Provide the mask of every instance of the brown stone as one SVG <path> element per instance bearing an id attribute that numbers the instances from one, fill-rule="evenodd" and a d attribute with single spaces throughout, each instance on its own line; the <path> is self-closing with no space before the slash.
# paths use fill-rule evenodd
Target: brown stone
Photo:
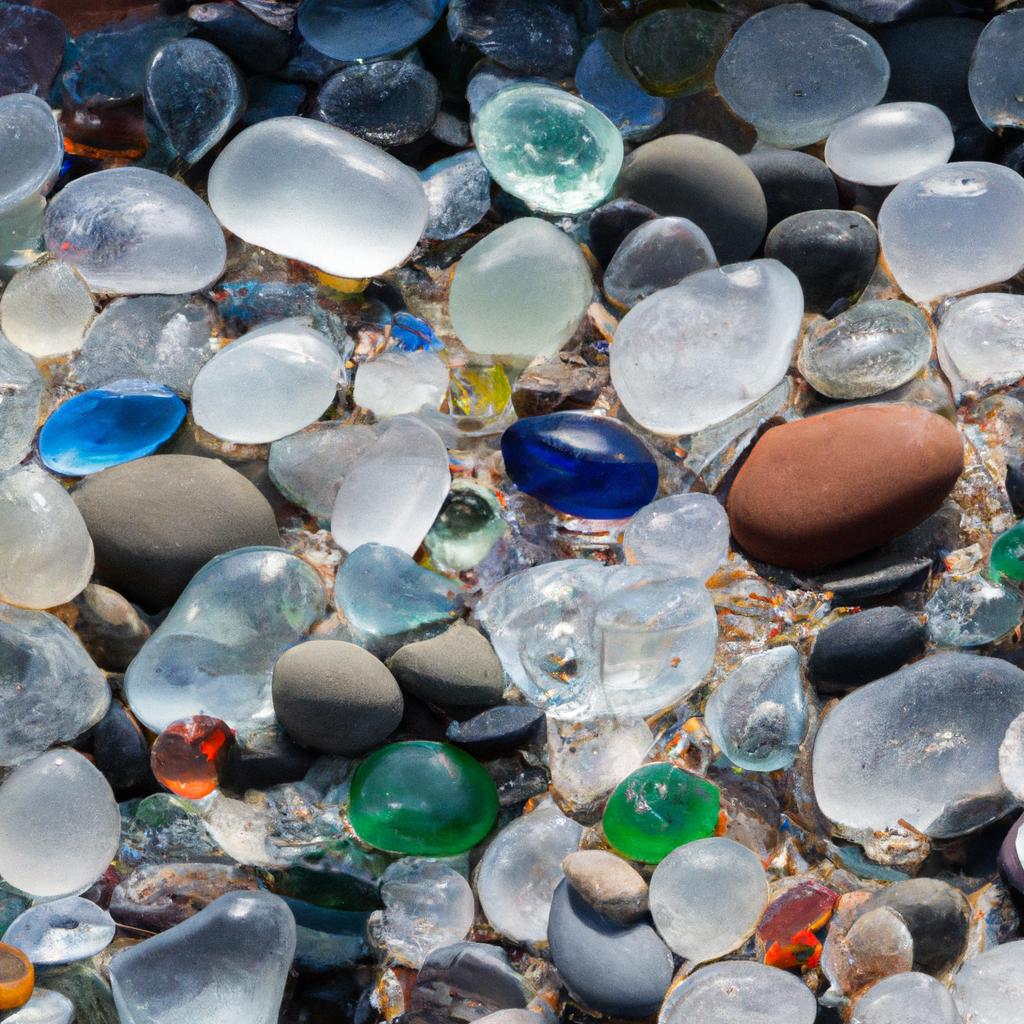
<path id="1" fill-rule="evenodd" d="M 607 851 L 592 849 L 573 852 L 563 860 L 562 867 L 569 883 L 589 905 L 610 921 L 622 925 L 632 924 L 644 917 L 648 910 L 648 886 L 643 877 L 626 861 Z"/>
<path id="2" fill-rule="evenodd" d="M 963 445 L 956 427 L 938 415 L 914 406 L 875 404 L 837 410 L 770 429 L 759 440 L 735 479 L 728 502 L 730 524 L 735 541 L 752 557 L 784 568 L 817 569 L 839 563 L 880 545 L 915 527 L 939 508 L 963 469 Z"/>

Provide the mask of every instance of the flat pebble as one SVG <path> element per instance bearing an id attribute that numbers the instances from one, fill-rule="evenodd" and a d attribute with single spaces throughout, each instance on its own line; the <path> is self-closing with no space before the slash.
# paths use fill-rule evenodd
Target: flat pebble
<path id="1" fill-rule="evenodd" d="M 953 976 L 952 995 L 962 1018 L 972 1024 L 1013 1024 L 1024 996 L 1024 940 L 1016 940 L 1000 945 L 974 957 L 961 966 Z"/>
<path id="2" fill-rule="evenodd" d="M 596 849 L 588 849 L 571 852 L 562 862 L 562 868 L 569 883 L 580 896 L 602 916 L 618 925 L 630 925 L 644 918 L 648 911 L 648 886 L 643 877 L 625 860 L 608 851 Z"/>
<path id="3" fill-rule="evenodd" d="M 980 119 L 991 129 L 1004 127 L 1019 128 L 1024 127 L 1024 100 L 1021 96 L 1016 64 L 1024 41 L 1024 13 L 1011 10 L 1000 14 L 987 23 L 978 40 L 972 58 L 968 80 L 971 99 Z"/>
<path id="4" fill-rule="evenodd" d="M 1016 382 L 1024 373 L 1024 296 L 1001 293 L 983 293 L 964 297 L 944 310 L 938 326 L 937 345 L 940 364 L 958 394 L 966 390 L 987 389 Z"/>
<path id="5" fill-rule="evenodd" d="M 297 24 L 302 37 L 320 52 L 338 60 L 359 61 L 400 52 L 409 48 L 428 32 L 444 11 L 445 0 L 389 0 L 369 8 L 359 0 L 313 0 L 302 5 Z"/>
<path id="6" fill-rule="evenodd" d="M 380 419 L 417 412 L 424 407 L 433 410 L 438 409 L 447 397 L 449 382 L 449 366 L 433 352 L 425 351 L 404 352 L 400 349 L 392 348 L 360 366 L 356 376 L 353 394 L 355 404 L 372 412 Z"/>
<path id="7" fill-rule="evenodd" d="M 14 920 L 3 935 L 4 942 L 22 950 L 36 966 L 68 963 L 95 955 L 107 947 L 114 938 L 116 926 L 109 913 L 90 901 L 77 896 L 73 896 L 32 907 Z"/>
<path id="8" fill-rule="evenodd" d="M 884 977 L 855 1002 L 851 1024 L 961 1024 L 961 1019 L 949 990 L 940 982 L 926 974 L 911 972 Z"/>
<path id="9" fill-rule="evenodd" d="M 623 548 L 628 562 L 637 565 L 670 565 L 682 575 L 701 580 L 707 579 L 728 554 L 729 540 L 728 517 L 722 505 L 709 494 L 687 493 L 658 499 L 637 511 L 623 533 Z"/>

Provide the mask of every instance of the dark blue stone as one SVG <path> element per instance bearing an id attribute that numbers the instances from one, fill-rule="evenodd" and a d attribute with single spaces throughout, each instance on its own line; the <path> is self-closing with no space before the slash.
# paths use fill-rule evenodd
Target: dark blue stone
<path id="1" fill-rule="evenodd" d="M 520 489 L 564 513 L 588 519 L 620 519 L 630 516 L 654 499 L 658 486 L 658 470 L 653 458 L 641 440 L 617 420 L 572 412 L 559 412 L 518 421 L 505 431 L 501 443 L 507 473 Z"/>
<path id="2" fill-rule="evenodd" d="M 51 414 L 41 430 L 38 444 L 40 457 L 46 467 L 61 475 L 83 476 L 152 454 L 175 433 L 185 417 L 186 407 L 179 397 L 167 386 L 135 379 L 119 381 L 85 392 L 66 401 Z"/>

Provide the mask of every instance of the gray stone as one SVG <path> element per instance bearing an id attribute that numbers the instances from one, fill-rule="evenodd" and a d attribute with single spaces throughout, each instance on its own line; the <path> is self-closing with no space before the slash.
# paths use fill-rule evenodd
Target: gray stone
<path id="1" fill-rule="evenodd" d="M 613 923 L 624 925 L 634 924 L 648 913 L 648 886 L 643 877 L 626 861 L 607 851 L 594 849 L 574 851 L 563 860 L 562 867 L 571 886 L 588 904 Z"/>

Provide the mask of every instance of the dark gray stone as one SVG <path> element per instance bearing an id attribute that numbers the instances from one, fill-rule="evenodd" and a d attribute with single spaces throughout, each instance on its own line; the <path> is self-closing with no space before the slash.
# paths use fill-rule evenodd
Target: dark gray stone
<path id="1" fill-rule="evenodd" d="M 499 705 L 462 722 L 454 722 L 447 728 L 447 740 L 463 747 L 478 757 L 488 757 L 512 751 L 535 740 L 545 719 L 544 711 L 527 705 Z"/>
<path id="2" fill-rule="evenodd" d="M 657 218 L 657 214 L 648 207 L 628 199 L 616 199 L 599 207 L 593 212 L 588 225 L 590 247 L 594 256 L 603 267 L 607 266 L 624 239 L 630 232 L 643 223 Z"/>
<path id="3" fill-rule="evenodd" d="M 769 230 L 786 218 L 798 213 L 821 209 L 836 209 L 839 204 L 839 195 L 834 177 L 825 162 L 807 153 L 764 146 L 740 157 L 753 172 L 764 192 L 767 205 L 767 225 Z"/>
<path id="4" fill-rule="evenodd" d="M 106 715 L 92 730 L 91 739 L 93 759 L 98 769 L 102 772 L 118 797 L 158 788 L 151 771 L 149 745 L 139 725 L 118 700 L 112 700 Z"/>
<path id="5" fill-rule="evenodd" d="M 528 983 L 513 967 L 506 952 L 498 946 L 465 941 L 437 949 L 429 953 L 419 972 L 409 1002 L 409 1012 L 416 1013 L 442 1012 L 445 1020 L 474 1019 L 478 1016 L 500 1010 L 525 1008 L 534 994 Z M 473 1011 L 461 1015 L 457 1010 L 467 1004 L 473 1007 Z"/>

